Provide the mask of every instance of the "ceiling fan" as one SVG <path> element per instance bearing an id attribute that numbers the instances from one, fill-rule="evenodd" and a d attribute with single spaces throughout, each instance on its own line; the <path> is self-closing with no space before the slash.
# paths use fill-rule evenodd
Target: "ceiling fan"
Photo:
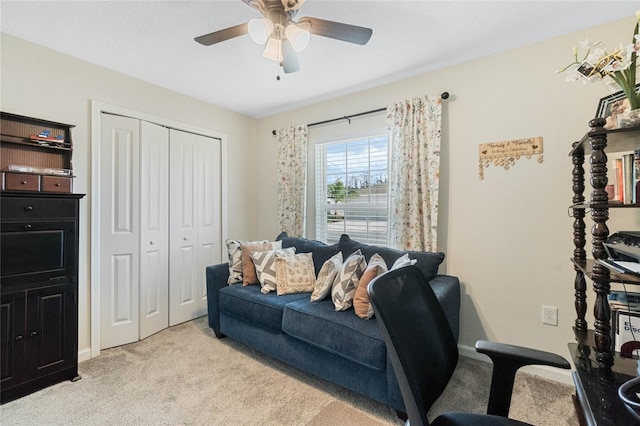
<path id="1" fill-rule="evenodd" d="M 206 46 L 218 43 L 247 34 L 258 44 L 266 44 L 263 56 L 279 63 L 285 73 L 293 73 L 300 69 L 297 53 L 303 50 L 307 45 L 312 34 L 352 43 L 361 45 L 365 45 L 369 40 L 372 34 L 372 30 L 368 28 L 310 17 L 303 17 L 296 21 L 294 19 L 305 0 L 240 0 L 245 4 L 257 10 L 264 16 L 260 19 L 252 19 L 248 22 L 230 27 L 197 37 L 195 41 Z"/>

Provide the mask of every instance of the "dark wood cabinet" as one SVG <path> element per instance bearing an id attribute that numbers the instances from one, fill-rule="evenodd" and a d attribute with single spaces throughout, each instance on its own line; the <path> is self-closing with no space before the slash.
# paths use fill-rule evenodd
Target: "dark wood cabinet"
<path id="1" fill-rule="evenodd" d="M 572 178 L 573 197 L 571 207 L 573 218 L 573 239 L 574 247 L 572 261 L 575 270 L 574 293 L 576 316 L 574 327 L 576 342 L 569 345 L 576 370 L 573 374 L 576 389 L 575 404 L 582 424 L 597 425 L 633 425 L 635 421 L 616 394 L 620 385 L 636 375 L 637 360 L 621 358 L 614 350 L 612 335 L 612 319 L 608 296 L 612 282 L 625 284 L 635 291 L 640 291 L 640 277 L 629 274 L 617 274 L 599 263 L 597 259 L 607 259 L 607 254 L 603 244 L 609 236 L 608 222 L 610 211 L 639 212 L 640 204 L 626 204 L 610 201 L 605 188 L 613 180 L 607 170 L 609 154 L 631 151 L 640 148 L 640 127 L 609 130 L 604 129 L 605 119 L 594 119 L 589 124 L 592 130 L 575 143 L 570 153 L 573 165 Z M 589 303 L 592 307 L 595 320 L 592 328 L 587 324 L 586 315 Z M 588 241 L 585 219 L 589 211 L 591 218 Z M 585 159 L 588 155 L 589 179 L 585 183 Z M 592 283 L 593 292 L 587 292 L 588 283 Z M 585 191 L 589 188 L 589 199 L 585 199 Z M 590 248 L 590 257 L 584 248 Z"/>
<path id="2" fill-rule="evenodd" d="M 78 222 L 79 204 L 82 194 L 43 194 L 3 192 L 0 196 L 0 314 L 1 327 L 0 354 L 0 400 L 4 403 L 60 381 L 77 379 L 78 327 L 77 299 L 78 295 Z"/>

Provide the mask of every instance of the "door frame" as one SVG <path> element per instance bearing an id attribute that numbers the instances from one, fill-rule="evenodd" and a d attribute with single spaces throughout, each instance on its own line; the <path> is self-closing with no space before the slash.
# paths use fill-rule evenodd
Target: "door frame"
<path id="1" fill-rule="evenodd" d="M 227 182 L 228 171 L 227 166 L 227 134 L 194 126 L 166 118 L 91 99 L 91 148 L 90 209 L 89 214 L 91 218 L 90 241 L 90 266 L 91 294 L 90 311 L 91 323 L 90 350 L 92 358 L 100 355 L 100 308 L 101 304 L 100 295 L 100 275 L 101 271 L 100 256 L 101 190 L 100 186 L 101 166 L 101 159 L 99 146 L 101 138 L 101 113 L 108 113 L 146 121 L 172 129 L 193 133 L 221 140 L 221 225 L 221 247 L 225 247 L 228 221 L 227 208 L 228 203 Z"/>

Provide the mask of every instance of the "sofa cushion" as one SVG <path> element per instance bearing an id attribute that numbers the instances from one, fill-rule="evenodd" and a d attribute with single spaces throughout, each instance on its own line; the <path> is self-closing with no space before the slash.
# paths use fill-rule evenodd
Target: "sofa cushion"
<path id="1" fill-rule="evenodd" d="M 259 286 L 242 286 L 234 285 L 221 288 L 219 292 L 219 310 L 230 316 L 247 322 L 253 325 L 278 333 L 282 333 L 282 320 L 284 307 L 287 303 L 301 299 L 309 299 L 310 293 L 301 293 L 282 296 L 278 296 L 273 292 L 266 294 L 261 294 Z"/>
<path id="2" fill-rule="evenodd" d="M 438 272 L 438 268 L 444 259 L 444 253 L 440 252 L 403 251 L 382 246 L 368 245 L 351 239 L 347 234 L 343 234 L 340 239 L 338 245 L 338 249 L 342 252 L 343 256 L 348 256 L 359 248 L 368 262 L 373 254 L 377 253 L 385 260 L 387 267 L 391 268 L 396 260 L 405 253 L 408 253 L 410 258 L 417 260 L 416 264 L 421 270 L 429 282 Z"/>
<path id="3" fill-rule="evenodd" d="M 296 253 L 312 253 L 314 265 L 315 275 L 317 276 L 324 263 L 338 252 L 338 244 L 328 245 L 322 242 L 315 240 L 309 240 L 304 238 L 294 237 L 290 237 L 284 232 L 283 232 L 277 236 L 276 241 L 282 241 L 282 248 L 295 247 L 296 249 Z"/>
<path id="4" fill-rule="evenodd" d="M 365 322 L 351 312 L 335 312 L 333 304 L 329 299 L 313 303 L 305 299 L 288 303 L 284 309 L 282 330 L 287 334 L 307 343 L 368 367 L 381 371 L 386 368 L 386 347 L 375 318 Z"/>

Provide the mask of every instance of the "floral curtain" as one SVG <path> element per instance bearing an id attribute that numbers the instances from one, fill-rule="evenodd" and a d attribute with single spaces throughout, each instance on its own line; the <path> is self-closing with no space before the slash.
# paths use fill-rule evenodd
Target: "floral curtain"
<path id="1" fill-rule="evenodd" d="M 404 250 L 433 251 L 437 250 L 437 229 L 441 126 L 441 97 L 414 98 L 387 107 L 387 118 L 390 145 L 389 184 L 390 201 L 389 228 L 390 245 Z"/>
<path id="2" fill-rule="evenodd" d="M 277 130 L 276 135 L 278 143 L 277 166 L 278 192 L 278 214 L 280 230 L 286 232 L 289 236 L 296 237 L 304 236 L 305 224 L 307 162 L 308 129 L 306 125 L 292 126 Z"/>

